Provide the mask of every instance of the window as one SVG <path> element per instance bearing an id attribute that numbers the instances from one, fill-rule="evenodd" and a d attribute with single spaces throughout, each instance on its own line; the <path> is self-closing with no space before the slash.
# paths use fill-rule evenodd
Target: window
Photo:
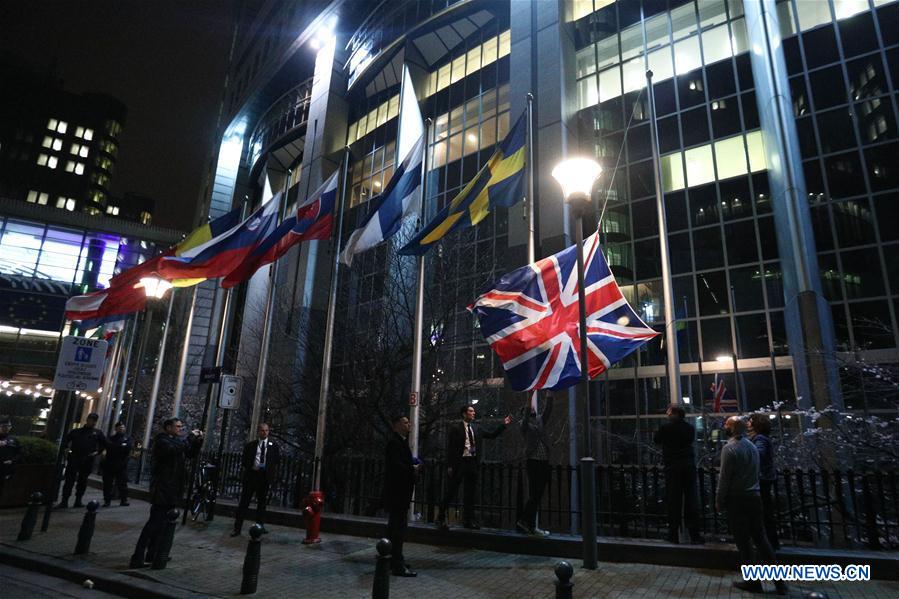
<path id="1" fill-rule="evenodd" d="M 65 134 L 67 130 L 67 123 L 61 120 L 58 124 L 56 131 L 61 134 Z"/>
<path id="2" fill-rule="evenodd" d="M 796 6 L 799 20 L 799 24 L 802 32 L 831 21 L 830 11 L 828 2 L 812 1 L 797 1 Z"/>
<path id="3" fill-rule="evenodd" d="M 145 211 L 141 211 L 140 216 L 139 214 L 139 219 L 142 224 L 150 224 L 152 220 L 152 216 L 149 212 Z"/>
<path id="4" fill-rule="evenodd" d="M 711 145 L 706 145 L 689 150 L 684 153 L 684 159 L 686 164 L 687 180 L 689 186 L 695 186 L 710 182 L 715 180 Z"/>
<path id="5" fill-rule="evenodd" d="M 65 207 L 66 200 L 67 199 L 61 196 L 57 198 L 56 204 L 56 208 L 60 208 L 61 209 Z"/>
<path id="6" fill-rule="evenodd" d="M 120 210 L 118 206 L 108 205 L 106 208 L 106 214 L 108 214 L 114 216 L 118 216 L 119 214 L 119 210 Z"/>
<path id="7" fill-rule="evenodd" d="M 40 205 L 46 205 L 48 204 L 49 194 L 45 192 L 41 192 L 40 194 L 39 192 L 37 199 L 37 203 Z"/>
<path id="8" fill-rule="evenodd" d="M 27 202 L 31 203 L 35 203 L 37 202 L 38 192 L 33 190 L 30 190 L 27 195 L 26 200 Z"/>
<path id="9" fill-rule="evenodd" d="M 52 145 L 52 149 L 55 151 L 60 151 L 62 148 L 62 140 L 60 139 L 55 139 Z"/>
<path id="10" fill-rule="evenodd" d="M 51 130 L 56 131 L 58 124 L 58 120 L 56 119 L 51 118 L 48 122 L 47 128 Z"/>
<path id="11" fill-rule="evenodd" d="M 42 141 L 42 147 L 47 148 L 51 148 L 53 143 L 54 138 L 53 138 L 49 136 L 45 136 Z"/>
<path id="12" fill-rule="evenodd" d="M 743 175 L 747 173 L 746 157 L 744 147 L 744 137 L 741 135 L 714 143 L 714 147 L 719 179 L 724 179 Z"/>
<path id="13" fill-rule="evenodd" d="M 70 211 L 74 211 L 76 203 L 74 199 L 72 198 L 67 198 L 66 201 L 65 206 L 66 210 Z"/>
<path id="14" fill-rule="evenodd" d="M 42 166 L 46 166 L 48 162 L 48 155 L 46 154 L 40 153 L 36 161 L 38 165 Z"/>

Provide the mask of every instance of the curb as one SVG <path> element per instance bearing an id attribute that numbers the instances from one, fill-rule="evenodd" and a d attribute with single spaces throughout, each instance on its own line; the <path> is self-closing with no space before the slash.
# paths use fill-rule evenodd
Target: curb
<path id="1" fill-rule="evenodd" d="M 137 577 L 98 567 L 81 560 L 70 560 L 33 553 L 4 543 L 0 543 L 0 563 L 45 575 L 67 580 L 81 585 L 87 578 L 94 582 L 94 589 L 108 593 L 133 599 L 201 599 L 213 596 L 168 587 L 163 583 L 141 579 Z"/>

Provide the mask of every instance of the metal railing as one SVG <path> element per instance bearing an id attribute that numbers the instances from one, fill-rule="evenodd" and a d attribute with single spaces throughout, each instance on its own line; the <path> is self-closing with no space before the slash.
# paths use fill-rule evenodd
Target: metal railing
<path id="1" fill-rule="evenodd" d="M 248 164 L 252 170 L 260 157 L 282 136 L 306 123 L 308 118 L 313 80 L 310 78 L 291 89 L 275 101 L 258 121 L 250 137 Z"/>
<path id="2" fill-rule="evenodd" d="M 784 545 L 858 548 L 899 550 L 899 479 L 895 471 L 860 472 L 787 469 L 778 472 L 774 490 L 779 541 Z M 597 513 L 598 535 L 661 540 L 668 535 L 664 469 L 660 466 L 597 465 Z M 380 504 L 384 473 L 383 460 L 367 457 L 343 457 L 327 460 L 322 470 L 322 490 L 326 497 L 326 512 L 370 517 L 383 515 Z M 527 480 L 523 463 L 482 463 L 476 501 L 483 526 L 512 530 L 527 497 Z M 577 530 L 578 502 L 570 500 L 572 485 L 579 477 L 576 467 L 554 465 L 540 511 L 540 527 L 565 535 Z M 270 491 L 270 505 L 297 509 L 312 487 L 312 460 L 285 458 Z M 447 480 L 445 462 L 426 460 L 417 485 L 413 510 L 425 522 L 435 522 Z M 699 511 L 703 534 L 713 540 L 730 540 L 726 516 L 715 512 L 714 499 L 718 468 L 698 468 Z M 240 453 L 224 454 L 219 497 L 238 499 L 242 484 Z M 461 518 L 461 492 L 450 504 L 448 516 L 451 521 Z M 148 482 L 149 465 L 139 474 L 137 460 L 133 460 L 131 481 Z M 215 459 L 212 453 L 202 455 L 200 459 Z"/>

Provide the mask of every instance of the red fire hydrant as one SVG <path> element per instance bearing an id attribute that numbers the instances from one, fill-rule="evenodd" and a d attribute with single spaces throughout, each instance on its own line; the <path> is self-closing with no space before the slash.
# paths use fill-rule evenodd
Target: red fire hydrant
<path id="1" fill-rule="evenodd" d="M 324 498 L 322 491 L 311 491 L 303 500 L 304 507 L 303 512 L 306 534 L 303 544 L 321 543 L 319 536 L 321 523 L 321 513 L 323 508 Z"/>

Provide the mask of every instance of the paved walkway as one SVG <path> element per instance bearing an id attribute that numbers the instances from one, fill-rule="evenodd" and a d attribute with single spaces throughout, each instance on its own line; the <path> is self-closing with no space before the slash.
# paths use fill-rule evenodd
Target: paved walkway
<path id="1" fill-rule="evenodd" d="M 161 588 L 191 590 L 211 597 L 236 597 L 240 587 L 241 570 L 248 537 L 230 538 L 232 520 L 218 516 L 212 523 L 192 523 L 177 530 L 172 560 L 165 570 L 128 570 L 128 561 L 140 529 L 148 512 L 148 504 L 134 500 L 131 506 L 100 509 L 88 561 L 92 565 L 158 583 Z M 414 544 L 406 544 L 406 557 L 420 575 L 414 579 L 391 578 L 391 598 L 459 599 L 490 598 L 553 598 L 554 566 L 558 559 Z M 270 533 L 264 537 L 258 596 L 311 598 L 370 597 L 375 563 L 373 539 L 328 534 L 321 545 L 302 546 L 302 530 L 269 525 Z M 740 597 L 744 594 L 731 589 L 734 573 L 717 570 L 693 569 L 641 564 L 601 563 L 598 571 L 575 570 L 574 597 Z M 0 544 L 48 556 L 70 559 L 84 510 L 55 511 L 48 534 L 36 532 L 32 541 L 15 542 L 23 510 L 0 510 Z M 899 596 L 899 582 L 878 582 L 792 585 L 790 596 L 798 598 L 810 590 L 824 591 L 832 599 L 839 597 L 875 599 Z M 87 499 L 100 498 L 97 490 L 89 489 Z"/>

